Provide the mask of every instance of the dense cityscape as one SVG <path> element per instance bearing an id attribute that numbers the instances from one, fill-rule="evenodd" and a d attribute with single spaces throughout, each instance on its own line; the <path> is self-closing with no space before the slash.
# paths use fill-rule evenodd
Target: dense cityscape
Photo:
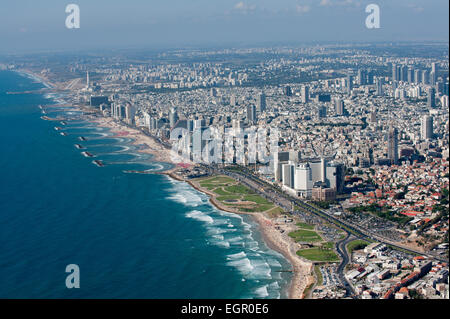
<path id="1" fill-rule="evenodd" d="M 275 230 L 274 239 L 287 244 L 288 250 L 306 266 L 306 280 L 301 288 L 302 298 L 421 299 L 449 298 L 448 266 L 449 198 L 449 78 L 448 43 L 380 43 L 355 45 L 322 45 L 269 48 L 235 48 L 211 50 L 173 50 L 161 52 L 125 52 L 105 55 L 58 55 L 5 57 L 0 62 L 0 69 L 27 72 L 52 84 L 39 92 L 59 93 L 64 104 L 79 107 L 88 118 L 102 118 L 150 137 L 176 158 L 170 171 L 171 177 L 187 181 L 207 193 L 219 208 L 239 213 L 259 214 Z M 274 149 L 265 144 L 255 153 L 252 132 L 262 131 L 278 138 Z M 258 137 L 258 145 L 267 139 Z M 215 143 L 225 136 L 225 142 Z"/>

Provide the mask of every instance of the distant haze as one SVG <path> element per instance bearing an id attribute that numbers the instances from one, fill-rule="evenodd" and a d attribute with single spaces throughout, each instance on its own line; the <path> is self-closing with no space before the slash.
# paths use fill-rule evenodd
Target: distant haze
<path id="1" fill-rule="evenodd" d="M 55 0 L 2 0 L 0 4 L 0 53 L 12 53 L 66 50 L 139 47 L 146 48 L 218 45 L 257 45 L 267 43 L 293 43 L 331 41 L 351 42 L 392 41 L 448 41 L 449 15 L 449 0 L 382 0 L 378 1 L 350 0 L 252 0 L 245 1 L 233 0 L 167 0 L 163 1 L 129 0 L 71 0 L 67 1 Z M 81 29 L 66 29 L 65 24 L 65 6 L 71 3 L 79 5 L 81 13 Z M 381 10 L 381 29 L 366 29 L 365 22 L 367 15 L 364 8 L 371 3 L 378 4 Z"/>

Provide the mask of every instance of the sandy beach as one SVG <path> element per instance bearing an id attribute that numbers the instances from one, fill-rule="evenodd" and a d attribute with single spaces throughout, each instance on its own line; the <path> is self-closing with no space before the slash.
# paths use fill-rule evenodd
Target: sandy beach
<path id="1" fill-rule="evenodd" d="M 151 137 L 145 134 L 138 129 L 132 128 L 118 122 L 111 118 L 101 117 L 96 117 L 89 120 L 97 123 L 100 126 L 109 128 L 112 132 L 117 134 L 117 136 L 122 136 L 130 138 L 134 140 L 133 145 L 145 145 L 146 147 L 139 152 L 147 153 L 152 155 L 154 161 L 167 163 L 175 165 L 178 163 L 184 163 L 188 165 L 192 165 L 192 163 L 182 158 L 177 154 L 166 148 Z M 175 169 L 173 168 L 168 171 Z"/>

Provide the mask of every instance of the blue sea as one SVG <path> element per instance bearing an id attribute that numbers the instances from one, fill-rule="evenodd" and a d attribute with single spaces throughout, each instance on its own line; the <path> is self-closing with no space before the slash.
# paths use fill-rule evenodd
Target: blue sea
<path id="1" fill-rule="evenodd" d="M 11 71 L 0 71 L 0 147 L 1 151 L 0 218 L 0 298 L 285 298 L 292 274 L 281 271 L 291 269 L 288 262 L 278 253 L 268 248 L 261 239 L 258 227 L 249 217 L 219 211 L 210 204 L 206 195 L 197 191 L 186 183 L 173 180 L 164 175 L 126 173 L 127 170 L 160 170 L 167 165 L 152 161 L 151 156 L 141 153 L 128 137 L 117 137 L 107 129 L 90 122 L 76 109 L 51 107 L 57 103 L 58 96 L 50 94 L 6 94 L 40 89 L 45 86 L 31 77 Z M 80 270 L 80 288 L 67 289 L 65 283 L 67 275 L 65 271 L 68 264 L 77 264 Z M 40 118 L 45 115 L 52 118 L 59 117 L 65 121 L 48 121 Z M 95 159 L 105 162 L 105 167 L 99 167 L 93 163 Z M 89 151 L 94 157 L 83 156 L 82 151 Z M 74 144 L 81 144 L 85 149 L 77 149 Z M 43 104 L 46 115 L 40 108 Z M 82 135 L 87 141 L 80 141 Z"/>

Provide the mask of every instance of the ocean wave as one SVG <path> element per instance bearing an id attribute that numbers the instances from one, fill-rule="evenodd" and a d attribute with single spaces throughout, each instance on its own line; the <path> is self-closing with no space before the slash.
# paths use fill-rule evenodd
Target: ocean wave
<path id="1" fill-rule="evenodd" d="M 208 224 L 212 224 L 214 221 L 212 217 L 208 215 L 203 212 L 196 210 L 186 213 L 186 217 L 191 218 L 208 223 Z"/>
<path id="2" fill-rule="evenodd" d="M 265 286 L 260 287 L 256 289 L 255 288 L 255 293 L 257 297 L 262 298 L 264 298 L 269 296 L 268 289 L 268 285 L 263 285 Z"/>
<path id="3" fill-rule="evenodd" d="M 176 183 L 173 183 L 172 192 L 173 194 L 167 198 L 187 206 L 196 207 L 203 204 L 208 202 L 207 199 L 199 195 L 199 193 L 193 189 L 187 184 L 183 182 L 176 181 Z"/>
<path id="4" fill-rule="evenodd" d="M 227 255 L 227 259 L 229 260 L 233 260 L 240 259 L 247 257 L 246 253 L 243 251 L 241 251 L 241 252 L 233 254 Z"/>
<path id="5" fill-rule="evenodd" d="M 230 266 L 235 267 L 239 272 L 245 276 L 246 275 L 250 274 L 253 270 L 254 268 L 251 263 L 249 258 L 246 257 L 238 259 L 229 261 L 228 260 L 227 265 Z"/>

